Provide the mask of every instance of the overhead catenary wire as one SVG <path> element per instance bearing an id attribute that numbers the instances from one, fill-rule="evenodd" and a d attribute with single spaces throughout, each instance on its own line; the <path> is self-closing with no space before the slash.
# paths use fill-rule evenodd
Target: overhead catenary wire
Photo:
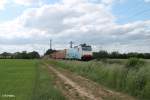
<path id="1" fill-rule="evenodd" d="M 145 3 L 141 3 L 140 4 L 141 0 L 137 0 L 132 8 L 128 7 L 125 13 L 129 15 L 125 18 L 131 20 L 132 20 L 132 18 L 136 19 L 134 18 L 142 17 L 144 13 L 144 16 L 147 16 L 150 14 L 149 11 L 150 13 L 150 5 L 148 9 L 145 9 Z M 128 14 L 132 12 L 133 12 L 132 14 Z M 135 7 L 135 5 L 136 5 L 136 6 Z M 147 7 L 148 7 L 148 6 L 147 5 Z M 134 14 L 134 12 L 135 12 L 135 13 Z"/>

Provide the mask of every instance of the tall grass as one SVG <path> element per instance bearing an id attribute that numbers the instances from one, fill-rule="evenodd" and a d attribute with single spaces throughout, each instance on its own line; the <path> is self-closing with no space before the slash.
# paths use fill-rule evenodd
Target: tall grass
<path id="1" fill-rule="evenodd" d="M 122 64 L 113 63 L 113 64 L 101 62 L 92 61 L 90 62 L 69 61 L 53 61 L 55 60 L 47 61 L 51 64 L 58 67 L 59 68 L 64 68 L 77 73 L 94 81 L 116 90 L 125 92 L 137 97 L 143 100 L 150 100 L 150 63 L 144 64 L 143 61 L 139 60 L 133 61 L 133 59 L 129 59 L 126 63 L 127 64 L 122 63 Z"/>
<path id="2" fill-rule="evenodd" d="M 65 98 L 61 93 L 55 86 L 54 79 L 55 78 L 48 73 L 48 69 L 42 64 L 42 61 L 38 67 L 37 65 L 37 73 L 36 77 L 37 75 L 35 86 L 32 100 L 65 100 Z"/>

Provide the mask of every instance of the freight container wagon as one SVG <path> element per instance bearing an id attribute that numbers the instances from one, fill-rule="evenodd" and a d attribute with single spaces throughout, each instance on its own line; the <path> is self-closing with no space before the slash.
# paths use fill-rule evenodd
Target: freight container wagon
<path id="1" fill-rule="evenodd" d="M 66 57 L 66 50 L 61 50 L 57 51 L 53 53 L 49 56 L 51 56 L 51 58 L 56 59 L 65 59 Z"/>
<path id="2" fill-rule="evenodd" d="M 71 49 L 67 49 L 66 52 L 66 59 L 81 59 L 81 55 L 78 50 L 74 48 L 69 48 Z"/>

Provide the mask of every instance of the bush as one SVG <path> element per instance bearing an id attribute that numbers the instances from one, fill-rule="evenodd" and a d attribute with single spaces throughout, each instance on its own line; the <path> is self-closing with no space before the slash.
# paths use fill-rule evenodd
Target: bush
<path id="1" fill-rule="evenodd" d="M 132 58 L 128 59 L 128 60 L 125 66 L 127 68 L 131 68 L 138 69 L 140 67 L 145 65 L 145 64 L 144 60 L 143 60 L 136 58 Z"/>

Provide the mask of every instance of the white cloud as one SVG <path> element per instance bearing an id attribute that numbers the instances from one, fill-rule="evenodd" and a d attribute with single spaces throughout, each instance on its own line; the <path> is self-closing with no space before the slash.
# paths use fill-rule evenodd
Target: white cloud
<path id="1" fill-rule="evenodd" d="M 30 45 L 29 48 L 31 48 L 34 44 L 38 45 L 42 45 L 49 47 L 48 44 L 49 39 L 52 38 L 57 48 L 63 48 L 68 42 L 72 40 L 77 44 L 86 42 L 93 45 L 97 50 L 100 46 L 111 51 L 115 48 L 120 51 L 125 52 L 132 51 L 136 50 L 140 52 L 143 50 L 143 52 L 147 52 L 150 48 L 148 48 L 146 43 L 150 43 L 150 21 L 139 21 L 122 25 L 116 23 L 116 18 L 107 8 L 103 3 L 93 3 L 86 0 L 64 0 L 55 4 L 44 5 L 39 8 L 31 8 L 25 11 L 23 14 L 13 21 L 4 23 L 0 26 L 0 44 L 10 45 L 18 45 L 18 47 L 22 48 L 21 44 L 22 45 Z M 113 3 L 110 0 L 109 3 Z M 20 49 L 22 50 L 26 48 Z M 36 49 L 38 48 L 33 48 Z"/>
<path id="2" fill-rule="evenodd" d="M 73 4 L 77 4 L 86 3 L 88 1 L 86 0 L 62 0 L 62 2 L 66 5 L 67 4 L 72 5 Z"/>
<path id="3" fill-rule="evenodd" d="M 116 0 L 101 0 L 102 3 L 107 4 L 111 4 Z"/>
<path id="4" fill-rule="evenodd" d="M 105 22 L 112 24 L 112 23 L 115 19 L 115 17 L 109 12 L 105 9 L 103 5 L 99 4 L 95 4 L 83 1 L 79 0 L 74 0 L 71 2 L 67 2 L 69 0 L 64 0 L 64 2 L 59 4 L 51 5 L 44 5 L 43 7 L 34 9 L 26 12 L 21 16 L 21 20 L 24 20 L 24 26 L 29 28 L 33 28 L 42 30 L 47 31 L 50 33 L 57 34 L 61 33 L 64 31 L 75 29 L 82 30 L 89 28 L 97 28 L 97 30 L 102 27 L 98 25 L 102 25 L 103 27 L 103 23 L 107 23 Z M 78 3 L 75 5 L 72 3 Z M 66 5 L 65 1 L 66 2 L 68 3 Z M 69 6 L 72 5 L 73 4 L 73 6 Z M 97 25 L 99 26 L 96 26 Z"/>
<path id="5" fill-rule="evenodd" d="M 0 10 L 3 10 L 7 2 L 7 0 L 0 0 Z"/>
<path id="6" fill-rule="evenodd" d="M 13 1 L 17 4 L 28 6 L 32 5 L 40 3 L 39 2 L 39 0 L 15 0 Z"/>

